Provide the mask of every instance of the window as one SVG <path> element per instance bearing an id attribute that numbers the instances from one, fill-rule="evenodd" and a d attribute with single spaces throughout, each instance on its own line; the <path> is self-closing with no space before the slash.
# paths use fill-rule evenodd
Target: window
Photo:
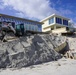
<path id="1" fill-rule="evenodd" d="M 54 17 L 49 19 L 49 24 L 55 23 L 54 22 Z"/>
<path id="2" fill-rule="evenodd" d="M 63 20 L 63 25 L 68 25 L 68 21 L 67 20 Z"/>
<path id="3" fill-rule="evenodd" d="M 36 26 L 34 26 L 34 31 L 37 31 L 38 29 L 38 27 Z"/>
<path id="4" fill-rule="evenodd" d="M 29 30 L 31 30 L 31 25 L 29 25 Z"/>
<path id="5" fill-rule="evenodd" d="M 30 29 L 30 25 L 27 24 L 28 28 L 29 31 Z"/>
<path id="6" fill-rule="evenodd" d="M 8 19 L 7 17 L 7 21 L 10 21 L 9 17 Z"/>
<path id="7" fill-rule="evenodd" d="M 27 21 L 27 24 L 29 24 L 31 23 Z"/>
<path id="8" fill-rule="evenodd" d="M 29 30 L 29 25 L 26 25 L 26 30 Z"/>
<path id="9" fill-rule="evenodd" d="M 38 25 L 38 31 L 41 31 L 42 30 L 42 26 L 40 25 Z"/>
<path id="10" fill-rule="evenodd" d="M 34 25 L 32 25 L 32 31 L 34 31 Z"/>
<path id="11" fill-rule="evenodd" d="M 34 31 L 33 30 L 33 25 L 30 25 L 30 30 Z"/>
<path id="12" fill-rule="evenodd" d="M 25 23 L 25 28 L 27 31 L 27 25 Z"/>
<path id="13" fill-rule="evenodd" d="M 2 21 L 4 21 L 4 17 L 2 17 Z"/>
<path id="14" fill-rule="evenodd" d="M 61 24 L 62 24 L 62 19 L 61 18 L 57 18 L 56 16 L 56 23 Z"/>
<path id="15" fill-rule="evenodd" d="M 20 30 L 20 25 L 16 25 L 16 29 Z"/>
<path id="16" fill-rule="evenodd" d="M 30 25 L 30 30 L 32 30 L 33 25 Z"/>
<path id="17" fill-rule="evenodd" d="M 28 24 L 28 22 L 26 20 L 26 24 Z"/>
<path id="18" fill-rule="evenodd" d="M 36 31 L 38 31 L 38 26 L 36 26 Z"/>

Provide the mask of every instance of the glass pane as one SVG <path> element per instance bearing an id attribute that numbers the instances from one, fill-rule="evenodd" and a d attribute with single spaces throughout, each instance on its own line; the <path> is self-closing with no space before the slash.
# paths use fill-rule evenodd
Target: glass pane
<path id="1" fill-rule="evenodd" d="M 20 29 L 20 25 L 16 25 L 16 29 Z"/>
<path id="2" fill-rule="evenodd" d="M 68 21 L 67 20 L 63 20 L 63 25 L 68 25 Z"/>
<path id="3" fill-rule="evenodd" d="M 49 19 L 49 24 L 55 23 L 54 22 L 54 17 Z"/>
<path id="4" fill-rule="evenodd" d="M 61 24 L 62 24 L 62 19 L 61 18 L 57 18 L 56 16 L 56 23 Z"/>

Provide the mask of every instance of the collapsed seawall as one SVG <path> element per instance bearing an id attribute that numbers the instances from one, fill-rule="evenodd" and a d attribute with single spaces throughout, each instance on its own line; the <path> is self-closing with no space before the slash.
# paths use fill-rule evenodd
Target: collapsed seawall
<path id="1" fill-rule="evenodd" d="M 57 59 L 61 58 L 61 55 L 56 51 L 59 51 L 63 49 L 66 45 L 66 41 L 65 37 L 55 35 L 51 35 L 45 34 L 41 35 L 37 34 L 38 35 L 33 35 L 19 38 L 19 39 L 9 42 L 4 43 L 0 43 L 0 68 L 12 67 L 15 68 L 15 67 L 19 68 L 28 66 L 36 64 L 38 64 L 50 61 L 59 60 Z"/>

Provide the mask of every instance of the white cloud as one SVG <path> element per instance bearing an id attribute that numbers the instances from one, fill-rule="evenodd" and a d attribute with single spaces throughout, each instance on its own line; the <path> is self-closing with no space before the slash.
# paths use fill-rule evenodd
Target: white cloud
<path id="1" fill-rule="evenodd" d="M 2 0 L 4 5 L 4 6 L 8 6 L 13 8 L 15 10 L 19 12 L 21 12 L 17 14 L 23 17 L 24 16 L 31 18 L 35 18 L 39 19 L 39 20 L 44 18 L 54 13 L 58 13 L 55 9 L 50 6 L 52 4 L 48 1 L 50 0 Z"/>
<path id="2" fill-rule="evenodd" d="M 0 5 L 0 9 L 3 9 L 3 7 L 4 6 Z"/>
<path id="3" fill-rule="evenodd" d="M 21 12 L 19 12 L 15 14 L 17 15 L 17 16 L 22 18 L 26 17 L 24 16 L 25 14 Z"/>
<path id="4" fill-rule="evenodd" d="M 0 8 L 1 10 L 5 8 L 4 7 L 2 0 L 0 0 Z"/>

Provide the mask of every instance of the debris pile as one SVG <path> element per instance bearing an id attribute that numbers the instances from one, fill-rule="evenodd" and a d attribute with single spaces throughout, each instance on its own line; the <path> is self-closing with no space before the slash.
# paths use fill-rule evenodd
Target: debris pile
<path id="1" fill-rule="evenodd" d="M 67 37 L 68 49 L 68 50 L 64 56 L 67 58 L 76 59 L 76 35 L 72 35 L 74 36 Z"/>
<path id="2" fill-rule="evenodd" d="M 54 49 L 59 46 L 63 43 L 67 41 L 66 40 L 64 37 L 60 36 L 45 34 L 39 35 L 41 34 L 37 34 L 33 35 L 24 37 L 22 37 L 13 41 L 2 43 L 0 43 L 0 68 L 4 68 L 8 67 L 19 68 L 28 66 L 36 64 L 38 64 L 50 61 L 59 60 L 57 59 L 61 58 L 61 56 L 58 52 L 57 53 Z"/>

